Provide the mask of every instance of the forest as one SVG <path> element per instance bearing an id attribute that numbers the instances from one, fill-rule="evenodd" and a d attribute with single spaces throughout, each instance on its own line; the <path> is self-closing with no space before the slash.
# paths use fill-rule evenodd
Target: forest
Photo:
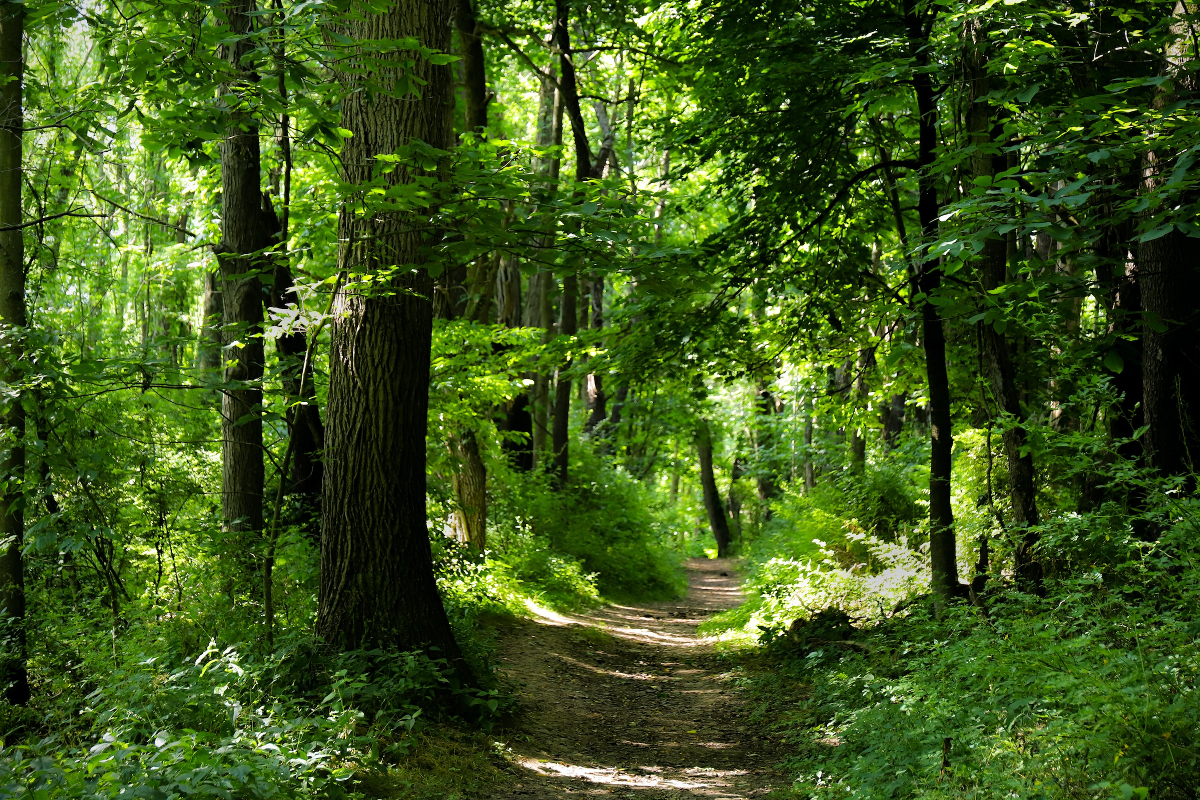
<path id="1" fill-rule="evenodd" d="M 1075 798 L 1197 800 L 1200 786 L 1200 138 L 1200 7 L 1182 0 L 87 0 L 0 0 L 0 798 L 28 799 L 513 798 Z"/>

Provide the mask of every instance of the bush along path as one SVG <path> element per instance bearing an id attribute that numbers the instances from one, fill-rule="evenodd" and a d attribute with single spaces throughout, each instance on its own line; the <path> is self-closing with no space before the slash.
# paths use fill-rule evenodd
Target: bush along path
<path id="1" fill-rule="evenodd" d="M 503 796 L 543 798 L 590 797 L 682 798 L 695 797 L 722 799 L 764 797 L 787 781 L 774 768 L 782 756 L 777 744 L 750 719 L 750 711 L 712 644 L 697 636 L 697 626 L 707 617 L 742 601 L 733 564 L 728 560 L 693 559 L 687 563 L 689 591 L 683 600 L 632 606 L 608 605 L 583 615 L 561 615 L 543 610 L 512 628 L 501 645 L 501 668 L 520 694 L 522 712 L 508 742 L 517 774 Z"/>

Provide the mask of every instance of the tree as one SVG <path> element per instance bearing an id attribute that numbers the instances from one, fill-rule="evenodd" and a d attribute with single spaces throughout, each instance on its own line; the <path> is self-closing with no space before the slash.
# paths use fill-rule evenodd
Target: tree
<path id="1" fill-rule="evenodd" d="M 221 46 L 229 77 L 222 93 L 229 98 L 221 151 L 222 242 L 216 247 L 222 283 L 223 340 L 227 355 L 225 379 L 228 386 L 222 393 L 223 484 L 222 489 L 222 517 L 227 530 L 246 535 L 238 547 L 244 551 L 263 529 L 264 479 L 262 417 L 264 356 L 262 329 L 264 295 L 261 274 L 268 270 L 264 252 L 271 242 L 263 214 L 259 127 L 253 115 L 253 100 L 257 78 L 248 61 L 254 51 L 252 39 L 256 18 L 253 0 L 230 0 L 221 7 L 232 41 Z"/>
<path id="2" fill-rule="evenodd" d="M 730 527 L 715 479 L 713 460 L 713 447 L 710 423 L 705 419 L 699 419 L 696 428 L 696 443 L 703 501 L 709 521 L 717 546 L 717 558 L 728 558 L 731 539 Z"/>
<path id="3" fill-rule="evenodd" d="M 350 133 L 341 152 L 343 182 L 356 187 L 383 186 L 393 200 L 373 209 L 364 197 L 346 201 L 339 216 L 340 259 L 346 276 L 335 301 L 331 343 L 317 635 L 326 643 L 344 648 L 376 645 L 405 649 L 435 647 L 467 681 L 471 676 L 456 643 L 434 581 L 426 512 L 426 438 L 434 285 L 421 251 L 437 233 L 420 227 L 421 213 L 404 202 L 406 188 L 419 178 L 445 180 L 444 152 L 452 145 L 451 74 L 448 63 L 450 5 L 448 0 L 399 0 L 386 8 L 337 23 L 338 33 L 352 40 L 356 51 L 336 75 L 343 92 L 341 125 Z M 390 168 L 386 158 L 415 149 L 423 155 L 419 161 Z M 423 50 L 396 49 L 394 42 L 412 37 Z M 432 170 L 423 168 L 423 160 L 433 160 Z"/>
<path id="4" fill-rule="evenodd" d="M 3 380 L 10 388 L 24 383 L 26 311 L 25 291 L 24 228 L 22 211 L 24 40 L 25 5 L 6 1 L 0 5 L 0 75 L 5 80 L 0 90 L 0 321 L 2 325 Z M 21 706 L 31 698 L 26 663 L 26 605 L 23 557 L 24 523 L 22 488 L 25 465 L 24 431 L 26 418 L 21 396 L 7 397 L 0 412 L 0 426 L 7 454 L 0 465 L 3 488 L 0 495 L 0 621 L 5 626 L 0 635 L 12 649 L 0 663 L 0 684 L 8 701 Z"/>

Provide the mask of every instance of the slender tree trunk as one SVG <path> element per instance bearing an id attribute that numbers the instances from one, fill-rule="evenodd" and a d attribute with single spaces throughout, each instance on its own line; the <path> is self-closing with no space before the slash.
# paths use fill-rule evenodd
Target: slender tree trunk
<path id="1" fill-rule="evenodd" d="M 567 484 L 569 463 L 569 431 L 571 388 L 572 382 L 568 374 L 572 364 L 569 360 L 559 368 L 556 384 L 552 436 L 552 456 L 556 478 L 560 486 Z M 576 274 L 570 273 L 563 280 L 563 288 L 560 305 L 559 335 L 573 337 L 576 333 L 577 318 L 576 305 L 578 286 Z"/>
<path id="2" fill-rule="evenodd" d="M 227 110 L 226 130 L 221 150 L 222 195 L 222 240 L 217 251 L 222 279 L 224 338 L 227 356 L 222 404 L 223 462 L 222 517 L 227 530 L 240 533 L 247 549 L 263 529 L 263 498 L 264 476 L 261 407 L 264 360 L 262 330 L 264 295 L 259 273 L 270 268 L 261 252 L 271 243 L 262 213 L 259 129 L 251 114 L 238 104 Z M 254 0 L 228 0 L 221 8 L 230 33 L 243 38 L 221 47 L 221 57 L 230 64 L 236 77 L 223 91 L 235 97 L 251 91 L 256 78 L 242 60 L 252 52 L 251 34 L 255 10 Z"/>
<path id="3" fill-rule="evenodd" d="M 526 473 L 533 469 L 532 429 L 533 423 L 529 391 L 522 391 L 505 405 L 503 427 L 505 432 L 520 436 L 504 438 L 502 448 L 515 468 Z M 521 276 L 519 264 L 515 257 L 506 257 L 502 261 L 497 277 L 496 299 L 498 324 L 510 329 L 522 327 L 522 307 Z"/>
<path id="4" fill-rule="evenodd" d="M 759 380 L 756 387 L 756 409 L 758 422 L 755 441 L 757 451 L 757 494 L 761 505 L 764 520 L 770 520 L 772 516 L 771 501 L 777 498 L 779 493 L 777 460 L 775 454 L 776 438 L 772 425 L 775 415 L 779 412 L 778 404 L 768 382 L 764 380 Z"/>
<path id="5" fill-rule="evenodd" d="M 1013 511 L 1013 525 L 1023 532 L 1015 557 L 1018 584 L 1027 591 L 1042 594 L 1042 572 L 1033 555 L 1039 536 L 1031 529 L 1039 524 L 1033 457 L 1029 450 L 1016 374 L 1005 335 L 992 324 L 979 323 L 979 332 L 986 373 L 996 405 L 1006 418 L 1002 435 L 1008 465 L 1010 497 Z M 964 58 L 969 105 L 965 127 L 975 148 L 971 163 L 974 176 L 992 178 L 1007 167 L 1007 156 L 1000 151 L 997 140 L 997 121 L 986 98 L 990 91 L 987 33 L 979 19 L 968 21 L 966 28 L 967 50 Z M 1007 245 L 1004 239 L 988 239 L 976 267 L 983 298 L 1004 283 L 1007 275 Z"/>
<path id="6" fill-rule="evenodd" d="M 425 269 L 397 270 L 388 291 L 366 291 L 354 276 L 392 267 L 425 263 L 421 245 L 438 234 L 421 230 L 424 215 L 395 211 L 361 214 L 352 200 L 343 205 L 339 220 L 340 259 L 348 278 L 338 293 L 333 314 L 327 415 L 326 468 L 322 507 L 323 527 L 316 636 L 336 647 L 436 648 L 468 683 L 474 681 L 456 643 L 434 580 L 426 511 L 426 448 L 433 282 Z M 369 68 L 349 58 L 336 76 L 342 88 L 342 127 L 353 133 L 341 150 L 344 183 L 359 187 L 377 177 L 377 155 L 391 154 L 416 139 L 445 150 L 452 146 L 451 68 L 432 64 L 415 53 L 391 49 L 375 57 Z M 424 46 L 444 52 L 449 49 L 449 0 L 399 0 L 380 13 L 363 12 L 338 31 L 356 42 L 377 42 L 414 38 Z M 402 74 L 419 80 L 420 98 L 395 92 L 393 86 Z M 391 171 L 382 179 L 396 186 L 414 179 L 415 167 Z"/>
<path id="7" fill-rule="evenodd" d="M 890 452 L 896 445 L 902 432 L 905 419 L 905 410 L 907 402 L 907 393 L 899 393 L 892 396 L 889 403 L 881 410 L 882 424 L 882 437 L 885 452 Z"/>
<path id="8" fill-rule="evenodd" d="M 951 499 L 952 441 L 951 401 L 947 366 L 945 336 L 937 306 L 927 300 L 921 303 L 922 341 L 925 350 L 931 424 L 930 473 L 930 554 L 932 571 L 931 584 L 935 594 L 947 598 L 959 591 L 953 512 Z M 916 98 L 918 114 L 918 162 L 921 168 L 918 184 L 918 215 L 926 241 L 932 241 L 937 234 L 939 210 L 936 181 L 929 167 L 934 163 L 938 129 L 937 97 L 928 68 L 928 33 L 915 0 L 904 0 L 904 14 L 914 61 L 914 73 L 911 80 Z M 928 298 L 939 290 L 942 274 L 939 266 L 931 261 L 924 261 L 918 279 L 919 290 Z"/>
<path id="9" fill-rule="evenodd" d="M 5 700 L 15 705 L 25 705 L 30 697 L 26 659 L 26 605 L 22 551 L 24 531 L 22 496 L 25 462 L 24 434 L 25 412 L 20 398 L 8 397 L 0 408 L 0 426 L 5 454 L 0 464 L 0 573 L 0 616 L 5 628 L 0 632 L 6 652 L 0 662 L 0 685 L 5 686 Z M 6 80 L 0 88 L 0 226 L 10 227 L 22 224 L 23 54 L 24 4 L 3 1 L 0 5 L 0 74 Z M 24 379 L 19 367 L 24 361 L 24 333 L 26 325 L 25 270 L 22 230 L 0 230 L 0 320 L 5 334 L 0 346 L 3 379 L 10 388 L 20 386 Z"/>
<path id="10" fill-rule="evenodd" d="M 608 416 L 606 395 L 602 375 L 596 372 L 589 372 L 587 380 L 587 399 L 590 412 L 585 427 L 586 431 L 591 432 L 604 422 Z M 593 273 L 590 282 L 590 327 L 594 330 L 600 330 L 604 328 L 603 309 L 604 279 L 600 273 Z"/>
<path id="11" fill-rule="evenodd" d="M 466 429 L 451 437 L 450 448 L 458 463 L 452 479 L 457 504 L 455 524 L 461 540 L 477 553 L 486 550 L 487 511 L 488 505 L 486 489 L 487 474 L 474 431 Z"/>
<path id="12" fill-rule="evenodd" d="M 576 72 L 569 34 L 570 22 L 570 0 L 555 0 L 555 17 L 554 40 L 558 49 L 560 78 L 559 82 L 563 111 L 571 123 L 576 163 L 575 180 L 580 183 L 592 177 L 593 164 L 578 94 Z M 572 365 L 569 361 L 559 368 L 556 387 L 552 436 L 552 456 L 557 480 L 560 486 L 566 485 L 568 477 L 569 453 L 569 430 L 571 381 L 567 374 Z M 558 335 L 574 337 L 577 327 L 578 273 L 572 270 L 563 278 Z"/>
<path id="13" fill-rule="evenodd" d="M 466 131 L 477 132 L 486 130 L 488 125 L 488 103 L 489 99 L 486 87 L 485 61 L 482 40 L 477 24 L 476 13 L 471 0 L 456 0 L 455 22 L 460 38 L 460 54 L 463 71 L 466 101 Z"/>
<path id="14" fill-rule="evenodd" d="M 215 373 L 222 365 L 222 352 L 223 338 L 221 330 L 224 313 L 221 288 L 222 283 L 219 270 L 204 272 L 202 301 L 203 319 L 199 343 L 199 367 L 209 373 Z"/>
<path id="15" fill-rule="evenodd" d="M 810 494 L 815 487 L 815 467 L 812 452 L 814 427 L 812 411 L 812 398 L 807 397 L 805 403 L 804 444 L 805 448 L 804 465 L 804 486 L 805 494 Z"/>
<path id="16" fill-rule="evenodd" d="M 731 538 L 728 522 L 715 479 L 713 463 L 713 449 L 710 426 L 707 420 L 701 419 L 697 427 L 697 447 L 703 500 L 713 534 L 717 544 L 718 558 L 728 557 Z"/>
<path id="17" fill-rule="evenodd" d="M 530 463 L 532 469 L 537 469 L 543 461 L 550 430 L 550 376 L 541 370 L 526 376 L 533 381 L 529 397 L 530 412 Z M 557 70 L 556 64 L 552 59 L 547 76 L 543 77 L 540 90 L 537 142 L 542 147 L 561 145 L 563 124 L 562 94 L 557 79 L 553 80 Z M 543 342 L 547 344 L 553 335 L 553 318 L 551 293 L 555 282 L 552 271 L 542 269 L 530 277 L 523 318 L 525 327 L 536 327 L 544 329 Z M 544 180 L 547 193 L 552 195 L 557 189 L 560 172 L 560 159 L 556 156 L 538 160 L 537 173 Z M 535 238 L 539 261 L 549 261 L 555 245 L 555 236 L 551 230 Z M 552 53 L 557 51 L 557 42 L 552 42 Z"/>

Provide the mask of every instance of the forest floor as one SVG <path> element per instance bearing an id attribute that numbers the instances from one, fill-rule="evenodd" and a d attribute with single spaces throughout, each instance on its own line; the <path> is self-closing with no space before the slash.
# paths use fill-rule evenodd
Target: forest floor
<path id="1" fill-rule="evenodd" d="M 504 732 L 509 778 L 493 785 L 488 795 L 497 798 L 692 798 L 723 800 L 766 797 L 787 782 L 774 768 L 782 756 L 778 743 L 752 722 L 746 701 L 734 684 L 730 661 L 721 657 L 712 643 L 697 635 L 697 627 L 708 616 L 742 602 L 734 565 L 728 560 L 693 559 L 687 562 L 688 592 L 682 600 L 632 605 L 611 604 L 580 614 L 564 615 L 532 607 L 533 618 L 513 622 L 502 635 L 499 649 L 500 669 L 521 700 L 517 718 Z"/>

